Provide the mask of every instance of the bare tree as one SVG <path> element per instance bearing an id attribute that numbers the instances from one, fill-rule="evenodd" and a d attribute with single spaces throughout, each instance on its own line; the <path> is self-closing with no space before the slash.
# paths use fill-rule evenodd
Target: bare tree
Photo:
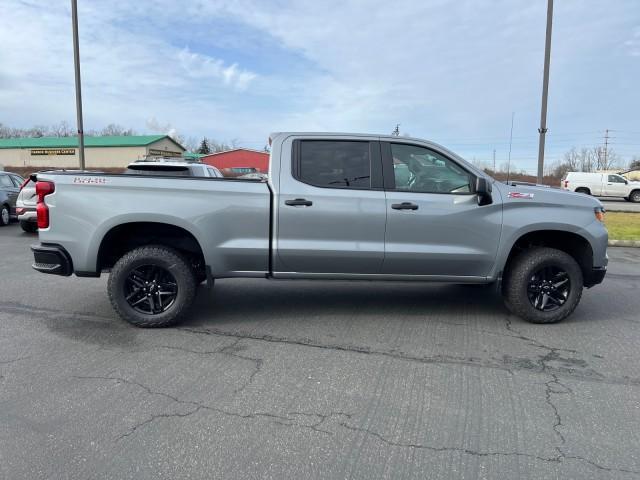
<path id="1" fill-rule="evenodd" d="M 99 133 L 99 135 L 108 136 L 127 136 L 136 135 L 132 128 L 126 128 L 120 125 L 112 123 L 103 128 Z"/>
<path id="2" fill-rule="evenodd" d="M 48 136 L 61 137 L 67 137 L 74 136 L 76 133 L 69 125 L 66 121 L 62 120 L 60 123 L 53 125 L 48 129 L 47 134 Z"/>

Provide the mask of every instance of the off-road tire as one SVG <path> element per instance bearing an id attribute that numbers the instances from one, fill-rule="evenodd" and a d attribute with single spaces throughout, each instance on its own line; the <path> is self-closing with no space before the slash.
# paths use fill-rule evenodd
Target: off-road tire
<path id="1" fill-rule="evenodd" d="M 159 245 L 141 247 L 131 250 L 118 260 L 111 271 L 108 282 L 108 293 L 112 306 L 122 319 L 138 327 L 149 328 L 167 327 L 175 324 L 187 313 L 195 298 L 197 286 L 194 272 L 188 260 L 174 249 Z M 174 278 L 177 285 L 177 295 L 172 305 L 165 311 L 155 314 L 145 314 L 134 309 L 127 301 L 125 295 L 125 282 L 131 272 L 137 268 L 146 265 L 158 266 L 169 272 Z"/>
<path id="2" fill-rule="evenodd" d="M 511 261 L 505 276 L 503 284 L 503 294 L 505 306 L 514 314 L 532 323 L 544 324 L 559 322 L 571 314 L 577 306 L 581 298 L 583 287 L 583 275 L 580 267 L 573 257 L 562 251 L 556 249 L 543 247 L 535 247 L 521 253 Z M 555 310 L 551 311 L 542 311 L 534 307 L 529 299 L 528 294 L 529 281 L 534 274 L 542 268 L 550 266 L 557 267 L 564 270 L 568 275 L 571 287 L 565 303 Z"/>
<path id="3" fill-rule="evenodd" d="M 37 233 L 38 231 L 37 223 L 30 221 L 20 221 L 20 225 L 23 231 L 29 233 Z"/>

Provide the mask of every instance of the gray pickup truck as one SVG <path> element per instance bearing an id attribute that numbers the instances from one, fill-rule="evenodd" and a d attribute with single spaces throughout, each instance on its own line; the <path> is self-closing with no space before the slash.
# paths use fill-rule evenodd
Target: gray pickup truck
<path id="1" fill-rule="evenodd" d="M 109 270 L 108 293 L 114 308 L 123 319 L 142 328 L 174 325 L 188 310 L 202 281 L 212 286 L 215 279 L 238 277 L 285 279 L 381 280 L 418 281 L 497 285 L 510 311 L 534 323 L 550 323 L 562 320 L 575 310 L 584 289 L 602 282 L 607 267 L 607 232 L 602 222 L 604 213 L 601 203 L 592 197 L 550 188 L 499 183 L 446 148 L 420 139 L 353 134 L 302 133 L 275 133 L 269 138 L 272 146 L 268 181 L 261 180 L 51 172 L 37 174 L 39 244 L 32 247 L 38 272 L 94 278 Z"/>

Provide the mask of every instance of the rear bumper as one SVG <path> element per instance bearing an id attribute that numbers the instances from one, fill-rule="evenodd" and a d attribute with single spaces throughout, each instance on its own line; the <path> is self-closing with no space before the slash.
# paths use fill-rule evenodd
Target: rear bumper
<path id="1" fill-rule="evenodd" d="M 588 288 L 598 284 L 602 283 L 603 280 L 606 274 L 607 269 L 605 265 L 605 267 L 595 267 L 591 270 L 591 274 L 586 278 L 584 280 L 584 286 Z"/>
<path id="2" fill-rule="evenodd" d="M 63 247 L 53 244 L 42 244 L 38 245 L 32 245 L 31 249 L 34 255 L 34 263 L 31 267 L 42 273 L 54 274 L 65 276 L 70 276 L 73 272 L 73 267 L 71 259 L 69 255 Z"/>
<path id="3" fill-rule="evenodd" d="M 35 208 L 27 207 L 17 207 L 16 210 L 17 216 L 19 221 L 37 222 L 37 214 Z"/>

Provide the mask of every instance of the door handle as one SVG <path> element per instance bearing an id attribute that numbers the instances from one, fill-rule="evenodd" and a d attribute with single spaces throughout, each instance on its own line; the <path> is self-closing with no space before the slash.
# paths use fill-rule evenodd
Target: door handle
<path id="1" fill-rule="evenodd" d="M 410 202 L 401 202 L 403 203 L 396 204 L 392 204 L 392 209 L 399 210 L 416 210 L 418 209 L 418 205 Z"/>
<path id="2" fill-rule="evenodd" d="M 307 207 L 312 206 L 313 202 L 302 198 L 298 198 L 298 199 L 291 200 L 287 200 L 286 199 L 285 204 L 289 206 L 305 206 Z"/>

